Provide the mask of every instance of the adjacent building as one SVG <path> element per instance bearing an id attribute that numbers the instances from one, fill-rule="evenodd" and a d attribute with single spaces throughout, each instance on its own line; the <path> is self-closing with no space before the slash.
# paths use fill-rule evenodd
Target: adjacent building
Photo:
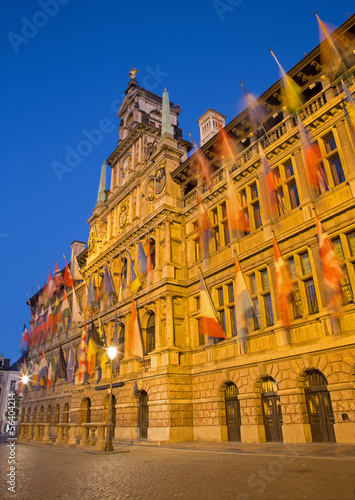
<path id="1" fill-rule="evenodd" d="M 353 97 L 355 90 L 354 15 L 334 33 L 343 48 L 343 65 L 338 73 L 322 61 L 323 46 L 318 46 L 287 73 L 301 88 L 303 103 L 299 113 L 314 142 L 319 145 L 327 189 L 314 196 L 307 181 L 295 113 L 288 113 L 282 98 L 282 81 L 278 81 L 256 101 L 263 110 L 262 125 L 254 122 L 248 108 L 226 125 L 224 115 L 209 109 L 200 119 L 202 150 L 212 164 L 212 191 L 205 185 L 197 186 L 195 154 L 188 155 L 192 145 L 184 139 L 178 121 L 181 108 L 170 101 L 166 90 L 161 97 L 139 86 L 135 70 L 131 72 L 125 98 L 117 114 L 120 120 L 118 144 L 102 167 L 98 199 L 89 221 L 90 231 L 88 244 L 73 241 L 72 248 L 86 282 L 91 278 L 98 284 L 107 265 L 113 277 L 117 299 L 112 302 L 102 298 L 91 319 L 70 325 L 30 349 L 29 358 L 34 360 L 43 349 L 48 360 L 52 354 L 57 361 L 61 344 L 66 359 L 71 344 L 78 359 L 84 326 L 89 332 L 93 321 L 98 331 L 103 324 L 109 343 L 113 336 L 116 314 L 118 323 L 119 363 L 113 371 L 113 394 L 115 439 L 145 438 L 162 441 L 198 440 L 259 442 L 268 441 L 302 442 L 321 441 L 354 442 L 355 437 L 355 306 L 355 146 L 347 119 L 342 80 Z M 59 423 L 77 423 L 77 437 L 83 423 L 107 422 L 109 365 L 98 383 L 95 373 L 85 384 L 57 381 L 52 387 L 30 388 L 25 397 L 25 423 L 50 423 L 50 432 L 55 438 Z M 337 320 L 332 316 L 324 289 L 314 215 L 315 210 L 332 242 L 343 270 L 343 305 Z M 129 254 L 139 270 L 139 240 L 145 251 L 150 251 L 153 269 L 147 277 L 140 273 L 142 285 L 134 295 L 146 353 L 143 361 L 131 355 L 127 340 L 131 323 L 132 269 Z M 276 305 L 273 234 L 289 269 L 294 287 L 291 327 L 287 330 L 283 328 Z M 203 274 L 227 339 L 222 341 L 198 334 L 200 269 Z M 249 320 L 246 340 L 239 335 L 236 319 L 234 249 L 237 254 L 257 314 Z M 228 230 L 226 198 L 226 167 L 230 172 L 251 232 L 233 240 Z M 259 145 L 264 149 L 278 183 L 278 192 L 285 210 L 272 218 L 268 213 Z M 210 239 L 208 252 L 202 253 L 196 213 L 197 188 L 205 205 L 216 236 Z M 240 149 L 234 160 L 223 166 L 217 150 L 218 127 L 216 115 Z M 85 282 L 75 281 L 75 291 L 82 308 L 85 304 Z M 111 169 L 110 188 L 106 189 L 106 167 Z M 38 302 L 38 294 L 30 299 L 33 310 Z M 68 300 L 72 301 L 72 292 L 67 288 Z"/>

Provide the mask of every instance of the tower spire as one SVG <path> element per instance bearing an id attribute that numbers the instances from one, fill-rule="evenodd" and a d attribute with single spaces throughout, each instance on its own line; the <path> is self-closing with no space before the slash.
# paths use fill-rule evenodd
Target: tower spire
<path id="1" fill-rule="evenodd" d="M 172 128 L 171 121 L 170 108 L 169 95 L 165 87 L 164 92 L 162 98 L 162 123 L 161 136 L 163 137 L 166 133 L 171 134 L 172 134 Z"/>
<path id="2" fill-rule="evenodd" d="M 101 171 L 99 189 L 97 198 L 97 202 L 104 201 L 105 201 L 106 178 L 106 161 L 104 161 L 103 165 L 102 163 Z"/>

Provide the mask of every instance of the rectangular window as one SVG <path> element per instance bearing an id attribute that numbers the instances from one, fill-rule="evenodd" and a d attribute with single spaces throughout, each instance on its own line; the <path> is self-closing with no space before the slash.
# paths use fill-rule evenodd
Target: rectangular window
<path id="1" fill-rule="evenodd" d="M 253 204 L 254 220 L 255 229 L 256 229 L 260 228 L 262 224 L 261 217 L 260 205 L 258 201 L 257 203 Z"/>
<path id="2" fill-rule="evenodd" d="M 255 274 L 251 274 L 249 278 L 250 285 L 251 295 L 253 295 L 257 293 L 256 279 L 256 275 Z"/>
<path id="3" fill-rule="evenodd" d="M 319 140 L 319 144 L 323 158 L 322 159 L 322 166 L 324 170 L 325 177 L 327 180 L 330 187 L 336 186 L 340 184 L 345 181 L 345 177 L 344 172 L 339 155 L 337 143 L 336 139 L 333 133 L 334 132 L 330 132 Z"/>
<path id="4" fill-rule="evenodd" d="M 350 252 L 351 256 L 355 257 L 355 231 L 352 232 L 347 234 L 347 238 Z"/>
<path id="5" fill-rule="evenodd" d="M 292 256 L 288 261 L 288 266 L 291 279 L 293 280 L 297 278 L 297 273 L 296 269 L 295 260 Z"/>
<path id="6" fill-rule="evenodd" d="M 10 391 L 13 392 L 15 390 L 16 382 L 15 380 L 11 380 L 10 385 Z"/>
<path id="7" fill-rule="evenodd" d="M 261 322 L 259 305 L 259 301 L 257 297 L 252 299 L 254 308 L 254 329 L 260 329 Z M 256 312 L 256 317 L 255 315 Z"/>
<path id="8" fill-rule="evenodd" d="M 262 271 L 261 270 L 262 288 L 265 291 L 269 290 L 270 287 L 269 282 L 269 278 L 267 269 L 266 269 Z"/>
<path id="9" fill-rule="evenodd" d="M 268 294 L 264 296 L 264 304 L 265 310 L 266 324 L 267 326 L 271 326 L 274 322 L 273 310 L 272 305 L 271 296 L 272 295 Z"/>
<path id="10" fill-rule="evenodd" d="M 305 280 L 305 286 L 308 304 L 309 313 L 312 314 L 312 313 L 316 313 L 319 311 L 317 299 L 315 289 L 313 278 Z"/>
<path id="11" fill-rule="evenodd" d="M 299 195 L 298 197 L 298 192 L 295 179 L 293 181 L 288 184 L 288 188 L 290 201 L 291 209 L 293 209 L 297 208 L 300 204 Z"/>
<path id="12" fill-rule="evenodd" d="M 300 254 L 300 256 L 302 271 L 303 275 L 306 275 L 311 273 L 312 271 L 308 252 L 303 252 L 305 253 Z"/>

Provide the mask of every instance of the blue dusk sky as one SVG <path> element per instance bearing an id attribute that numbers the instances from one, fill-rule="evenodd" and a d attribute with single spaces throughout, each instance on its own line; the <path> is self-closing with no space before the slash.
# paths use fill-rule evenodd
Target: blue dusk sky
<path id="1" fill-rule="evenodd" d="M 70 260 L 70 245 L 73 240 L 87 241 L 89 232 L 88 220 L 96 203 L 101 165 L 117 145 L 119 121 L 116 113 L 129 80 L 128 73 L 132 67 L 139 69 L 138 83 L 161 96 L 166 86 L 172 102 L 181 106 L 180 125 L 186 140 L 190 129 L 195 141 L 199 142 L 199 132 L 196 120 L 211 107 L 227 116 L 227 123 L 244 108 L 241 81 L 256 97 L 267 90 L 279 77 L 279 70 L 269 51 L 273 50 L 287 72 L 320 42 L 315 10 L 323 21 L 339 26 L 353 13 L 354 1 L 321 0 L 290 2 L 272 2 L 241 0 L 199 0 L 118 2 L 114 0 L 16 0 L 3 3 L 0 23 L 2 74 L 0 86 L 2 101 L 1 193 L 0 248 L 2 271 L 0 294 L 1 313 L 0 330 L 0 351 L 14 362 L 20 355 L 20 341 L 24 319 L 29 327 L 30 312 L 26 302 L 26 291 L 37 290 L 36 279 L 41 286 L 57 260 L 61 269 L 65 265 L 63 251 Z M 80 151 L 80 144 L 92 130 L 99 128 L 103 131 L 95 136 L 95 144 L 77 158 L 75 167 L 58 178 L 53 168 L 55 162 L 65 164 L 68 150 Z"/>

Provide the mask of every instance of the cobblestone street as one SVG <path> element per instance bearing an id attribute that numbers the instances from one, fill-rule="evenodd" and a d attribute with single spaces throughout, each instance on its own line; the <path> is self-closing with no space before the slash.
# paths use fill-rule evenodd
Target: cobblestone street
<path id="1" fill-rule="evenodd" d="M 202 445 L 188 444 L 153 446 L 131 445 L 116 445 L 114 454 L 101 454 L 41 445 L 16 444 L 16 493 L 7 492 L 6 476 L 10 467 L 7 463 L 9 452 L 5 442 L 0 447 L 1 473 L 1 484 L 0 497 L 25 500 L 58 499 L 91 499 L 164 500 L 179 498 L 186 500 L 250 500 L 255 499 L 318 500 L 350 500 L 354 498 L 355 466 L 350 447 L 341 452 L 337 446 L 321 448 L 276 446 L 263 448 L 251 445 L 233 449 L 227 443 L 219 445 L 209 444 Z"/>

